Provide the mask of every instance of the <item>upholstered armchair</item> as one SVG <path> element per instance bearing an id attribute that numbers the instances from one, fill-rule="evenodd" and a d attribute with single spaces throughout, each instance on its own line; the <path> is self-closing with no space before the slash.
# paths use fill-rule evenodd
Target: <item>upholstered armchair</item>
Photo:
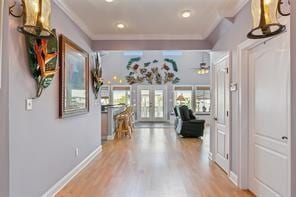
<path id="1" fill-rule="evenodd" d="M 175 114 L 176 116 L 175 125 L 175 129 L 178 134 L 184 137 L 194 137 L 198 138 L 202 136 L 203 137 L 205 120 L 197 120 L 194 116 L 191 110 L 189 110 L 187 106 L 176 106 L 174 109 Z"/>

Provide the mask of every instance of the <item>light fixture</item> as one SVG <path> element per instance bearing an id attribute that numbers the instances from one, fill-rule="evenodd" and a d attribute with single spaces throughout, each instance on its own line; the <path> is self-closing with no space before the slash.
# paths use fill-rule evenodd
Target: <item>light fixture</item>
<path id="1" fill-rule="evenodd" d="M 31 35 L 37 37 L 49 37 L 54 35 L 51 28 L 50 24 L 51 14 L 51 1 L 47 0 L 22 0 L 22 5 L 23 9 L 22 14 L 18 15 L 14 14 L 14 9 L 16 5 L 16 3 L 13 5 L 9 7 L 9 12 L 12 16 L 19 17 L 24 16 L 23 20 L 24 22 L 23 26 L 19 27 L 18 26 L 18 31 L 25 34 Z"/>
<path id="2" fill-rule="evenodd" d="M 116 28 L 123 29 L 125 28 L 125 25 L 122 23 L 118 23 L 116 26 L 118 27 Z"/>
<path id="3" fill-rule="evenodd" d="M 114 1 L 112 0 L 104 0 L 108 3 L 112 3 Z"/>
<path id="4" fill-rule="evenodd" d="M 186 101 L 186 100 L 183 95 L 184 94 L 182 94 L 178 96 L 176 100 L 179 101 L 179 104 L 182 105 L 182 103 Z"/>
<path id="5" fill-rule="evenodd" d="M 189 18 L 191 15 L 191 11 L 187 10 L 186 10 L 182 12 L 181 16 L 184 18 Z"/>
<path id="6" fill-rule="evenodd" d="M 280 24 L 278 21 L 277 16 L 277 12 L 280 8 L 279 9 L 280 4 L 279 0 L 252 0 L 252 6 L 251 4 L 252 9 L 253 23 L 253 28 L 247 35 L 248 38 L 253 39 L 260 39 L 270 37 L 281 33 L 285 31 L 286 29 L 285 25 Z"/>
<path id="7" fill-rule="evenodd" d="M 107 81 L 107 84 L 111 84 L 111 81 Z"/>
<path id="8" fill-rule="evenodd" d="M 200 68 L 197 69 L 197 74 L 201 75 L 206 74 L 208 74 L 210 69 L 210 65 L 209 67 L 206 62 L 204 60 L 204 54 L 202 54 L 202 59 L 200 64 Z"/>
<path id="9" fill-rule="evenodd" d="M 117 76 L 113 76 L 113 80 L 116 81 L 117 80 Z"/>

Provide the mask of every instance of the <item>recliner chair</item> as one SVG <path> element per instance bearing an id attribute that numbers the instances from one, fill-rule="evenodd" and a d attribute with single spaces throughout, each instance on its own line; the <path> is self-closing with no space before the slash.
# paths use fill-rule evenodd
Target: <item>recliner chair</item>
<path id="1" fill-rule="evenodd" d="M 175 127 L 176 133 L 183 136 L 184 137 L 194 137 L 198 138 L 202 136 L 203 137 L 205 120 L 197 120 L 194 116 L 191 110 L 191 113 L 187 106 L 183 105 L 184 106 L 177 106 L 174 108 L 175 116 L 176 114 Z"/>

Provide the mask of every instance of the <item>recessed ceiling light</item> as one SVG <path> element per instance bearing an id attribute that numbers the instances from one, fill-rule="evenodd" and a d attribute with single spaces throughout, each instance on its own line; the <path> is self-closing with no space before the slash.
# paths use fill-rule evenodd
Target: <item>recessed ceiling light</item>
<path id="1" fill-rule="evenodd" d="M 109 3 L 113 2 L 113 0 L 104 0 Z"/>
<path id="2" fill-rule="evenodd" d="M 182 12 L 181 16 L 184 18 L 189 18 L 191 16 L 191 12 L 188 10 L 186 10 Z"/>
<path id="3" fill-rule="evenodd" d="M 125 28 L 125 25 L 123 23 L 119 23 L 115 26 L 117 26 L 117 28 L 121 29 Z"/>

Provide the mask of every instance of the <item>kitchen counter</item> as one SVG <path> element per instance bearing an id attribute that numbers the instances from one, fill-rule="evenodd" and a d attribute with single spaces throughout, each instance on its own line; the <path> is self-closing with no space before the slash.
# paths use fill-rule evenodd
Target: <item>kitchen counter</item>
<path id="1" fill-rule="evenodd" d="M 116 123 L 115 118 L 116 116 L 126 110 L 126 106 L 120 105 L 110 105 L 106 106 L 102 106 L 101 127 L 102 128 L 101 130 L 102 140 L 113 140 L 115 136 Z"/>

